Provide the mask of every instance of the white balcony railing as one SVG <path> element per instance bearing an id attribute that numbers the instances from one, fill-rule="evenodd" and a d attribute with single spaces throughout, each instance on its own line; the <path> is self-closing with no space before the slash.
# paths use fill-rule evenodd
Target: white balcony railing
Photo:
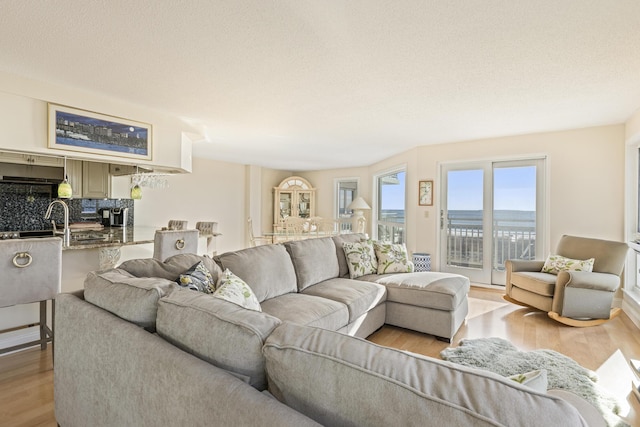
<path id="1" fill-rule="evenodd" d="M 512 219 L 494 220 L 492 250 L 493 250 L 492 265 L 495 270 L 505 270 L 505 260 L 512 259 L 521 259 L 528 260 L 535 259 L 535 244 L 536 240 L 535 225 L 528 220 Z M 482 268 L 484 252 L 483 248 L 484 240 L 484 233 L 481 219 L 475 220 L 456 221 L 456 219 L 449 219 L 447 227 L 447 265 L 475 268 Z"/>

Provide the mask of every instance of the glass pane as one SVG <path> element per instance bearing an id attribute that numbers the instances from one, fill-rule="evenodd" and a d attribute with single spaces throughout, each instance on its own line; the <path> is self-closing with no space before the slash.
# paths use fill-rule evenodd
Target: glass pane
<path id="1" fill-rule="evenodd" d="M 405 181 L 406 173 L 403 171 L 399 171 L 378 178 L 379 201 L 378 210 L 378 240 L 396 243 L 405 243 L 404 231 L 405 221 Z"/>
<path id="2" fill-rule="evenodd" d="M 311 198 L 310 193 L 306 192 L 299 192 L 298 203 L 298 209 L 299 217 L 304 218 L 309 218 L 310 214 L 310 202 Z"/>
<path id="3" fill-rule="evenodd" d="M 448 171 L 447 176 L 447 255 L 446 259 L 447 265 L 476 268 L 483 268 L 483 184 L 484 179 L 483 170 L 479 169 L 470 170 Z"/>
<path id="4" fill-rule="evenodd" d="M 348 218 L 352 216 L 353 212 L 347 208 L 351 203 L 357 196 L 357 181 L 340 181 L 338 184 L 338 218 Z"/>
<path id="5" fill-rule="evenodd" d="M 291 216 L 291 200 L 292 194 L 290 193 L 280 193 L 280 218 L 283 219 L 287 217 Z"/>
<path id="6" fill-rule="evenodd" d="M 522 166 L 520 167 L 503 167 L 494 169 L 494 192 L 493 233 L 494 237 L 493 246 L 493 268 L 501 271 L 505 269 L 504 263 L 508 259 L 515 259 L 530 260 L 535 259 L 536 227 L 536 166 Z"/>

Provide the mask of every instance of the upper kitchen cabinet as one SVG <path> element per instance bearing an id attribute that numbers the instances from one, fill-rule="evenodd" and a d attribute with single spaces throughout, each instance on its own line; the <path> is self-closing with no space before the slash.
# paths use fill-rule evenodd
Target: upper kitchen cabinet
<path id="1" fill-rule="evenodd" d="M 73 189 L 73 197 L 78 198 L 108 198 L 110 193 L 110 188 L 109 163 L 102 163 L 73 160 L 67 160 L 67 174 Z"/>
<path id="2" fill-rule="evenodd" d="M 292 176 L 282 181 L 279 186 L 274 188 L 274 223 L 276 226 L 282 223 L 288 216 L 304 218 L 309 218 L 315 215 L 315 190 L 308 181 L 303 178 L 296 176 Z"/>
<path id="3" fill-rule="evenodd" d="M 63 167 L 63 157 L 56 157 L 14 152 L 0 152 L 0 162 L 30 165 L 35 166 Z"/>

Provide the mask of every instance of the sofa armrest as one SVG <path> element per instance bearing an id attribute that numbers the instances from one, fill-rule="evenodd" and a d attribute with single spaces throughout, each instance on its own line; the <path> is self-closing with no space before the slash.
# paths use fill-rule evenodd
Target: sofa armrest
<path id="1" fill-rule="evenodd" d="M 586 422 L 589 427 L 603 427 L 607 426 L 607 422 L 595 406 L 581 397 L 569 391 L 560 389 L 553 389 L 546 391 L 549 395 L 560 398 L 570 403 L 575 407 Z"/>

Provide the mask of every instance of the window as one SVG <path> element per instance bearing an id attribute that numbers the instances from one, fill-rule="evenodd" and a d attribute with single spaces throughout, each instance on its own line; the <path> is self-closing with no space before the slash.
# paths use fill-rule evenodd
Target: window
<path id="1" fill-rule="evenodd" d="M 377 191 L 376 224 L 377 240 L 395 243 L 405 243 L 405 214 L 406 210 L 405 203 L 405 188 L 406 171 L 404 167 L 375 176 Z"/>
<path id="2" fill-rule="evenodd" d="M 338 220 L 340 224 L 340 232 L 347 232 L 352 231 L 352 220 L 353 212 L 347 208 L 358 195 L 358 178 L 342 178 L 336 180 L 336 193 L 335 216 Z"/>

